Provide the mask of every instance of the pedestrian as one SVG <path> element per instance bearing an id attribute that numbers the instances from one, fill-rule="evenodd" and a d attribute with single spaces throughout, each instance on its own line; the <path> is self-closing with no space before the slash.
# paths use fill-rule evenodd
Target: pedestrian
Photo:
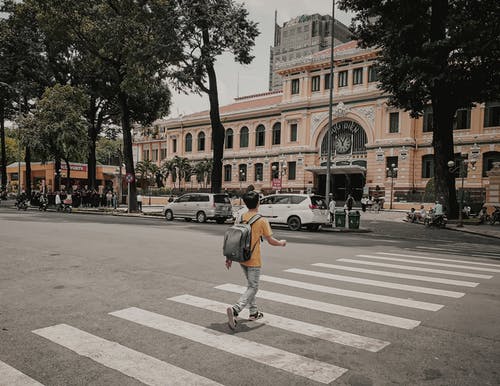
<path id="1" fill-rule="evenodd" d="M 137 204 L 138 210 L 142 212 L 142 204 L 143 198 L 141 194 L 139 193 L 137 196 Z"/>
<path id="2" fill-rule="evenodd" d="M 352 210 L 354 203 L 354 199 L 351 194 L 349 194 L 347 199 L 346 202 L 347 210 L 350 211 Z"/>
<path id="3" fill-rule="evenodd" d="M 333 196 L 333 194 L 330 194 L 329 211 L 330 218 L 330 222 L 334 227 L 335 221 L 335 214 L 336 202 Z"/>
<path id="4" fill-rule="evenodd" d="M 111 207 L 112 203 L 112 201 L 113 195 L 111 191 L 108 191 L 106 194 L 106 205 L 109 209 Z"/>
<path id="5" fill-rule="evenodd" d="M 257 320 L 264 316 L 262 312 L 258 310 L 256 303 L 256 295 L 258 288 L 262 264 L 261 250 L 260 246 L 261 242 L 261 237 L 265 238 L 270 245 L 275 246 L 286 246 L 286 240 L 278 240 L 273 237 L 270 225 L 266 218 L 261 217 L 252 225 L 251 238 L 251 243 L 253 251 L 249 260 L 239 263 L 247 280 L 247 290 L 242 294 L 237 303 L 227 308 L 228 324 L 233 331 L 236 328 L 237 318 L 240 312 L 247 306 L 249 307 L 249 320 Z M 248 211 L 242 215 L 243 222 L 248 222 L 258 213 L 259 205 L 259 194 L 253 190 L 244 194 L 243 199 Z M 225 265 L 228 270 L 231 266 L 233 261 L 226 259 Z"/>
<path id="6" fill-rule="evenodd" d="M 114 191 L 112 194 L 112 201 L 113 207 L 116 211 L 117 207 L 117 195 Z"/>
<path id="7" fill-rule="evenodd" d="M 363 212 L 366 212 L 367 207 L 368 203 L 368 198 L 365 196 L 363 196 L 361 200 L 361 207 Z"/>
<path id="8" fill-rule="evenodd" d="M 59 191 L 56 192 L 55 200 L 56 210 L 59 211 L 61 210 L 61 205 L 62 203 Z"/>

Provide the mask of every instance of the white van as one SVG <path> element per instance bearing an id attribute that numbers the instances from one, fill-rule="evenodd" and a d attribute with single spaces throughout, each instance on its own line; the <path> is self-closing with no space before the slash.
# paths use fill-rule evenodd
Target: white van
<path id="1" fill-rule="evenodd" d="M 276 194 L 264 197 L 260 202 L 259 213 L 263 216 L 267 218 L 270 223 L 281 224 L 287 224 L 289 229 L 295 231 L 300 230 L 303 225 L 310 231 L 317 231 L 321 225 L 327 223 L 327 208 L 325 198 L 317 195 L 297 194 Z"/>
<path id="2" fill-rule="evenodd" d="M 233 217 L 232 212 L 232 206 L 228 194 L 198 193 L 188 193 L 179 197 L 165 206 L 164 214 L 167 221 L 171 221 L 175 218 L 194 219 L 201 223 L 205 223 L 208 219 L 213 220 L 220 224 Z"/>

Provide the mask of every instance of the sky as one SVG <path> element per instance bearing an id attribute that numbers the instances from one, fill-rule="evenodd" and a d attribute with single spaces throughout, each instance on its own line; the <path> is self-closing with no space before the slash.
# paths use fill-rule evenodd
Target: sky
<path id="1" fill-rule="evenodd" d="M 220 106 L 231 104 L 237 95 L 239 82 L 239 96 L 251 95 L 268 91 L 269 69 L 269 51 L 274 39 L 274 14 L 276 9 L 278 13 L 277 17 L 279 25 L 299 15 L 318 13 L 324 15 L 332 13 L 332 0 L 246 0 L 244 3 L 249 12 L 249 18 L 258 23 L 260 34 L 257 38 L 253 53 L 255 57 L 252 63 L 245 66 L 235 63 L 232 57 L 228 55 L 221 56 L 216 65 Z M 175 117 L 209 109 L 208 95 L 204 94 L 200 96 L 193 94 L 188 95 L 178 94 L 172 90 L 173 96 L 170 117 Z M 336 9 L 335 18 L 349 26 L 352 16 Z"/>

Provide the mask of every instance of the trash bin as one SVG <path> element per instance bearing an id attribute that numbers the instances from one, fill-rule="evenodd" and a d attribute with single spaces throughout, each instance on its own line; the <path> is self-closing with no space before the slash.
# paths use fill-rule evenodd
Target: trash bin
<path id="1" fill-rule="evenodd" d="M 349 220 L 348 218 L 349 224 L 349 228 L 352 229 L 359 229 L 360 221 L 360 215 L 359 211 L 351 211 L 349 214 Z"/>
<path id="2" fill-rule="evenodd" d="M 336 211 L 335 212 L 335 226 L 338 227 L 345 227 L 345 212 L 342 210 L 338 210 Z"/>

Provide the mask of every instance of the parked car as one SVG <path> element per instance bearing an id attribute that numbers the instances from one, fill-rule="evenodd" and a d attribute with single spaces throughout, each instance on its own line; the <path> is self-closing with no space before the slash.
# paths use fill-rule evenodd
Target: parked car
<path id="1" fill-rule="evenodd" d="M 297 194 L 276 194 L 264 197 L 260 203 L 259 211 L 263 216 L 267 218 L 270 223 L 279 224 L 287 224 L 289 229 L 295 231 L 299 230 L 304 226 L 311 231 L 317 231 L 321 225 L 327 223 L 327 208 L 325 198 L 317 195 Z"/>
<path id="2" fill-rule="evenodd" d="M 181 196 L 166 205 L 164 212 L 165 217 L 168 222 L 176 218 L 183 218 L 187 220 L 195 219 L 201 223 L 205 222 L 209 219 L 221 224 L 227 220 L 232 218 L 232 206 L 228 194 L 199 193 L 189 193 Z"/>

